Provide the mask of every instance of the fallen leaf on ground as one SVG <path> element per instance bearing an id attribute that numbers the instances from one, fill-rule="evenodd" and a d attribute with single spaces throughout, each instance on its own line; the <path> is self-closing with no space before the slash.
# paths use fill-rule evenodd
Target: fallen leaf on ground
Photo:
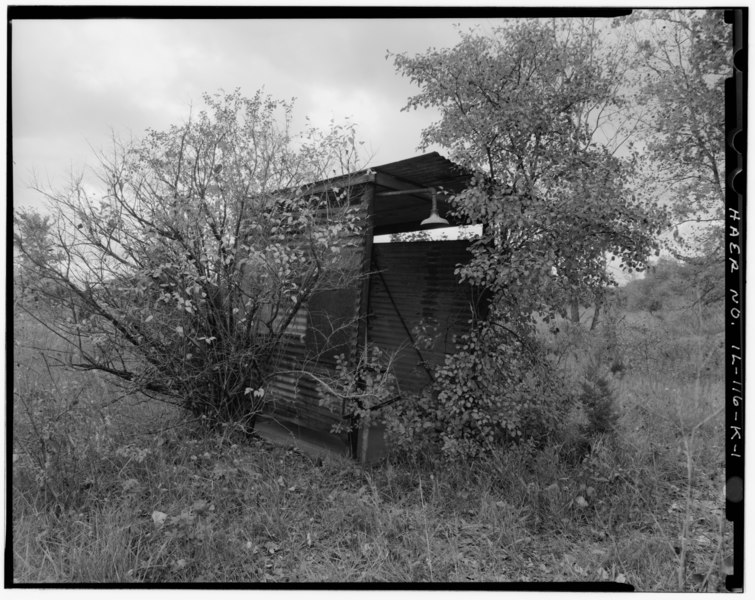
<path id="1" fill-rule="evenodd" d="M 167 514 L 163 512 L 159 511 L 153 511 L 152 515 L 152 519 L 156 526 L 162 526 L 167 518 Z"/>

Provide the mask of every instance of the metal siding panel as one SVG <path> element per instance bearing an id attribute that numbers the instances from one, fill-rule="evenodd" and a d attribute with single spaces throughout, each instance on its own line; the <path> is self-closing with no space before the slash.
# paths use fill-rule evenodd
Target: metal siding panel
<path id="1" fill-rule="evenodd" d="M 287 420 L 314 430 L 329 433 L 334 425 L 342 421 L 342 416 L 320 405 L 321 395 L 317 382 L 305 375 L 284 374 L 275 377 L 270 386 L 272 397 L 267 413 L 282 420 Z M 290 336 L 287 343 L 281 349 L 278 364 L 281 371 L 299 369 L 310 356 L 316 335 L 309 331 L 310 327 L 324 321 L 323 316 L 317 313 L 327 310 L 327 305 L 314 299 L 313 308 L 314 314 L 309 314 L 307 321 L 307 331 L 302 335 Z M 340 305 L 335 321 L 344 321 L 348 312 L 357 317 L 359 297 L 358 291 L 361 281 L 351 282 L 355 288 L 342 296 L 348 306 Z M 353 248 L 358 255 L 353 263 L 360 267 L 367 236 L 348 236 L 343 239 L 343 248 Z M 339 345 L 348 351 L 349 340 L 355 336 L 356 322 L 349 330 L 353 329 L 352 334 L 348 331 L 340 332 L 335 336 Z M 326 352 L 325 359 L 315 366 L 319 369 L 332 369 L 334 362 L 330 353 Z M 362 205 L 360 209 L 364 215 L 366 208 Z M 327 290 L 321 299 L 328 295 Z M 300 333 L 297 327 L 296 334 Z"/>
<path id="2" fill-rule="evenodd" d="M 402 391 L 417 391 L 429 383 L 430 379 L 406 329 L 414 334 L 423 321 L 430 325 L 437 337 L 429 348 L 420 347 L 420 353 L 430 368 L 443 363 L 445 355 L 455 350 L 453 338 L 469 331 L 469 320 L 473 318 L 471 286 L 460 284 L 454 272 L 456 265 L 469 260 L 468 241 L 446 241 L 442 242 L 415 242 L 382 244 L 373 246 L 374 266 L 380 269 L 381 275 L 374 274 L 371 281 L 368 326 L 368 338 L 387 353 L 397 353 L 393 368 Z M 397 308 L 404 322 L 397 315 Z"/>
<path id="3" fill-rule="evenodd" d="M 270 403 L 266 412 L 281 418 L 292 420 L 300 424 L 320 431 L 329 432 L 334 424 L 340 422 L 340 416 L 319 404 L 321 396 L 317 382 L 306 375 L 290 373 L 282 373 L 275 377 L 270 386 Z M 298 348 L 289 348 L 289 352 L 281 358 L 279 365 L 280 371 L 295 370 L 301 365 L 304 355 L 304 344 L 297 344 Z"/>

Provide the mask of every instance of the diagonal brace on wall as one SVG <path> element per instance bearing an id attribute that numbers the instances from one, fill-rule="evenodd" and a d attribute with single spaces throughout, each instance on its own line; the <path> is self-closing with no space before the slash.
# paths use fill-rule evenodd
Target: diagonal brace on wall
<path id="1" fill-rule="evenodd" d="M 434 383 L 435 379 L 431 369 L 429 368 L 428 364 L 417 345 L 413 335 L 392 295 L 390 290 L 374 255 L 372 256 L 372 267 L 380 279 L 393 308 L 401 323 L 408 337 L 412 347 L 420 359 L 420 363 L 427 373 L 432 383 Z"/>

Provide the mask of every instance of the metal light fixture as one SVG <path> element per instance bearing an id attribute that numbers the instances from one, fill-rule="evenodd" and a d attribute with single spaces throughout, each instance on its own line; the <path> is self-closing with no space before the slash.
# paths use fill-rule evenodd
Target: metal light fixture
<path id="1" fill-rule="evenodd" d="M 422 227 L 440 225 L 447 225 L 450 223 L 445 219 L 440 216 L 437 207 L 437 203 L 436 192 L 434 188 L 432 191 L 432 207 L 430 216 L 422 221 L 421 224 Z"/>

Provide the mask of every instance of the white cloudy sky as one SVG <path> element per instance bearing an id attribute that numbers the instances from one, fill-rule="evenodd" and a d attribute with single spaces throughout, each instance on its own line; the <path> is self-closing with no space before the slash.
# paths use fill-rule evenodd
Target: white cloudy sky
<path id="1" fill-rule="evenodd" d="M 456 24 L 466 29 L 473 26 L 492 27 L 496 22 L 465 19 L 271 20 L 21 20 L 12 22 L 12 75 L 14 206 L 39 205 L 40 195 L 28 188 L 34 174 L 57 187 L 64 186 L 72 169 L 76 172 L 92 160 L 92 149 L 106 148 L 112 131 L 123 136 L 141 136 L 147 127 L 159 129 L 186 119 L 191 105 L 200 106 L 202 93 L 239 87 L 249 96 L 261 87 L 277 98 L 296 98 L 295 113 L 301 124 L 306 114 L 318 125 L 350 116 L 356 123 L 374 166 L 416 155 L 421 129 L 434 119 L 432 111 L 401 112 L 407 98 L 418 89 L 396 73 L 391 59 L 386 59 L 386 51 L 419 53 L 430 47 L 452 46 L 458 39 Z"/>

